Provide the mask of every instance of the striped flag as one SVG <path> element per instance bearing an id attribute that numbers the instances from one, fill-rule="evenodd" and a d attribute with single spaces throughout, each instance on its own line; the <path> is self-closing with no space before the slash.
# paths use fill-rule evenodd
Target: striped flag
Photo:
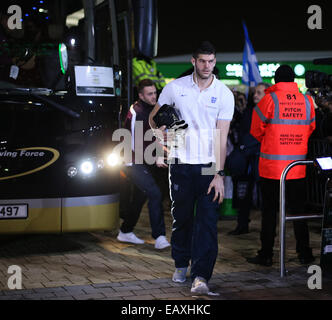
<path id="1" fill-rule="evenodd" d="M 251 42 L 249 38 L 248 31 L 245 23 L 243 20 L 243 25 L 245 37 L 245 42 L 243 54 L 243 69 L 242 82 L 248 86 L 252 87 L 257 85 L 258 83 L 262 82 L 262 79 L 260 75 L 259 70 L 257 59 Z"/>

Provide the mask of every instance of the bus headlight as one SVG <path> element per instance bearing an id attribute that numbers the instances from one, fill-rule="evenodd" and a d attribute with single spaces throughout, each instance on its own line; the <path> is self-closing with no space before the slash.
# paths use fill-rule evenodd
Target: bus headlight
<path id="1" fill-rule="evenodd" d="M 97 168 L 99 169 L 103 169 L 104 167 L 104 159 L 103 161 L 102 159 L 98 161 L 97 164 Z"/>
<path id="2" fill-rule="evenodd" d="M 88 160 L 85 161 L 81 164 L 80 169 L 81 170 L 83 174 L 88 175 L 92 173 L 94 169 L 94 166 L 92 162 Z"/>
<path id="3" fill-rule="evenodd" d="M 69 167 L 67 171 L 67 175 L 71 178 L 75 177 L 77 175 L 78 171 L 76 167 L 72 166 L 70 167 Z"/>
<path id="4" fill-rule="evenodd" d="M 107 162 L 109 166 L 113 167 L 119 164 L 119 159 L 118 155 L 117 155 L 113 153 L 111 154 L 107 157 Z"/>

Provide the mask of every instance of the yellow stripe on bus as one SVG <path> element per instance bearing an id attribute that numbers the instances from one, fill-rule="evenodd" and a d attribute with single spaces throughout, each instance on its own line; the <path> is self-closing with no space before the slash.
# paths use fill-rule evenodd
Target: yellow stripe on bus
<path id="1" fill-rule="evenodd" d="M 44 169 L 52 164 L 59 158 L 60 154 L 56 149 L 44 147 L 32 147 L 30 148 L 26 148 L 16 149 L 19 150 L 44 150 L 52 152 L 54 156 L 53 157 L 50 161 L 43 165 L 39 167 L 25 172 L 10 176 L 0 178 L 0 181 L 3 180 L 11 179 L 27 175 L 31 174 Z"/>

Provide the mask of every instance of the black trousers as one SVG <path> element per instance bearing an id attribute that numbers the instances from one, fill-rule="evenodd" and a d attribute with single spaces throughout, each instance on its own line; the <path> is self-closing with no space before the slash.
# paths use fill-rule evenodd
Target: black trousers
<path id="1" fill-rule="evenodd" d="M 123 207 L 121 209 L 121 216 L 123 220 L 120 230 L 125 233 L 132 232 L 138 221 L 141 211 L 146 200 L 148 199 L 148 203 L 149 215 L 152 232 L 152 236 L 155 240 L 161 235 L 166 235 L 164 219 L 164 215 L 162 201 L 162 193 L 155 179 L 152 174 L 152 168 L 143 164 L 135 164 L 131 166 L 123 169 L 129 179 L 129 185 L 132 189 L 128 194 L 125 189 L 127 181 L 122 188 L 124 195 L 120 201 L 125 202 Z M 134 185 L 130 186 L 130 181 Z"/>
<path id="2" fill-rule="evenodd" d="M 120 192 L 120 216 L 123 220 L 120 229 L 123 233 L 133 232 L 134 229 L 139 219 L 142 207 L 143 207 L 147 198 L 146 194 L 142 191 L 130 180 L 126 178 L 121 177 Z"/>
<path id="3" fill-rule="evenodd" d="M 252 206 L 253 201 L 252 201 L 254 185 L 255 181 L 249 176 L 245 176 L 237 179 L 233 179 L 234 188 L 232 189 L 236 192 L 233 192 L 233 207 L 238 208 L 237 224 L 237 228 L 244 229 L 248 228 L 250 220 L 249 217 Z"/>
<path id="4" fill-rule="evenodd" d="M 258 253 L 262 256 L 267 257 L 272 257 L 273 255 L 274 240 L 276 235 L 276 228 L 279 206 L 280 181 L 277 180 L 261 178 L 260 182 L 262 198 L 262 216 L 261 233 L 260 237 L 261 241 L 261 249 Z M 306 196 L 305 179 L 298 179 L 296 180 L 286 180 L 285 186 L 286 204 L 286 210 L 291 214 L 304 214 L 304 207 Z M 311 249 L 309 246 L 309 232 L 306 220 L 294 220 L 293 224 L 296 241 L 296 252 L 302 255 L 311 255 Z"/>

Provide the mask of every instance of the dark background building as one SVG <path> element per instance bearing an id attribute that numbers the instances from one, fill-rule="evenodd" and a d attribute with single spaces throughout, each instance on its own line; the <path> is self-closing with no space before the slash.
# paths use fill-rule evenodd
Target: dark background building
<path id="1" fill-rule="evenodd" d="M 242 20 L 246 22 L 251 40 L 255 51 L 323 51 L 332 49 L 332 2 L 327 0 L 323 1 L 203 1 L 196 2 L 180 0 L 162 0 L 158 2 L 159 18 L 159 47 L 158 57 L 191 53 L 192 49 L 198 42 L 208 39 L 216 46 L 217 52 L 238 52 L 243 51 L 244 39 Z M 309 30 L 307 23 L 312 14 L 307 13 L 310 5 L 319 5 L 322 12 L 322 30 Z"/>

